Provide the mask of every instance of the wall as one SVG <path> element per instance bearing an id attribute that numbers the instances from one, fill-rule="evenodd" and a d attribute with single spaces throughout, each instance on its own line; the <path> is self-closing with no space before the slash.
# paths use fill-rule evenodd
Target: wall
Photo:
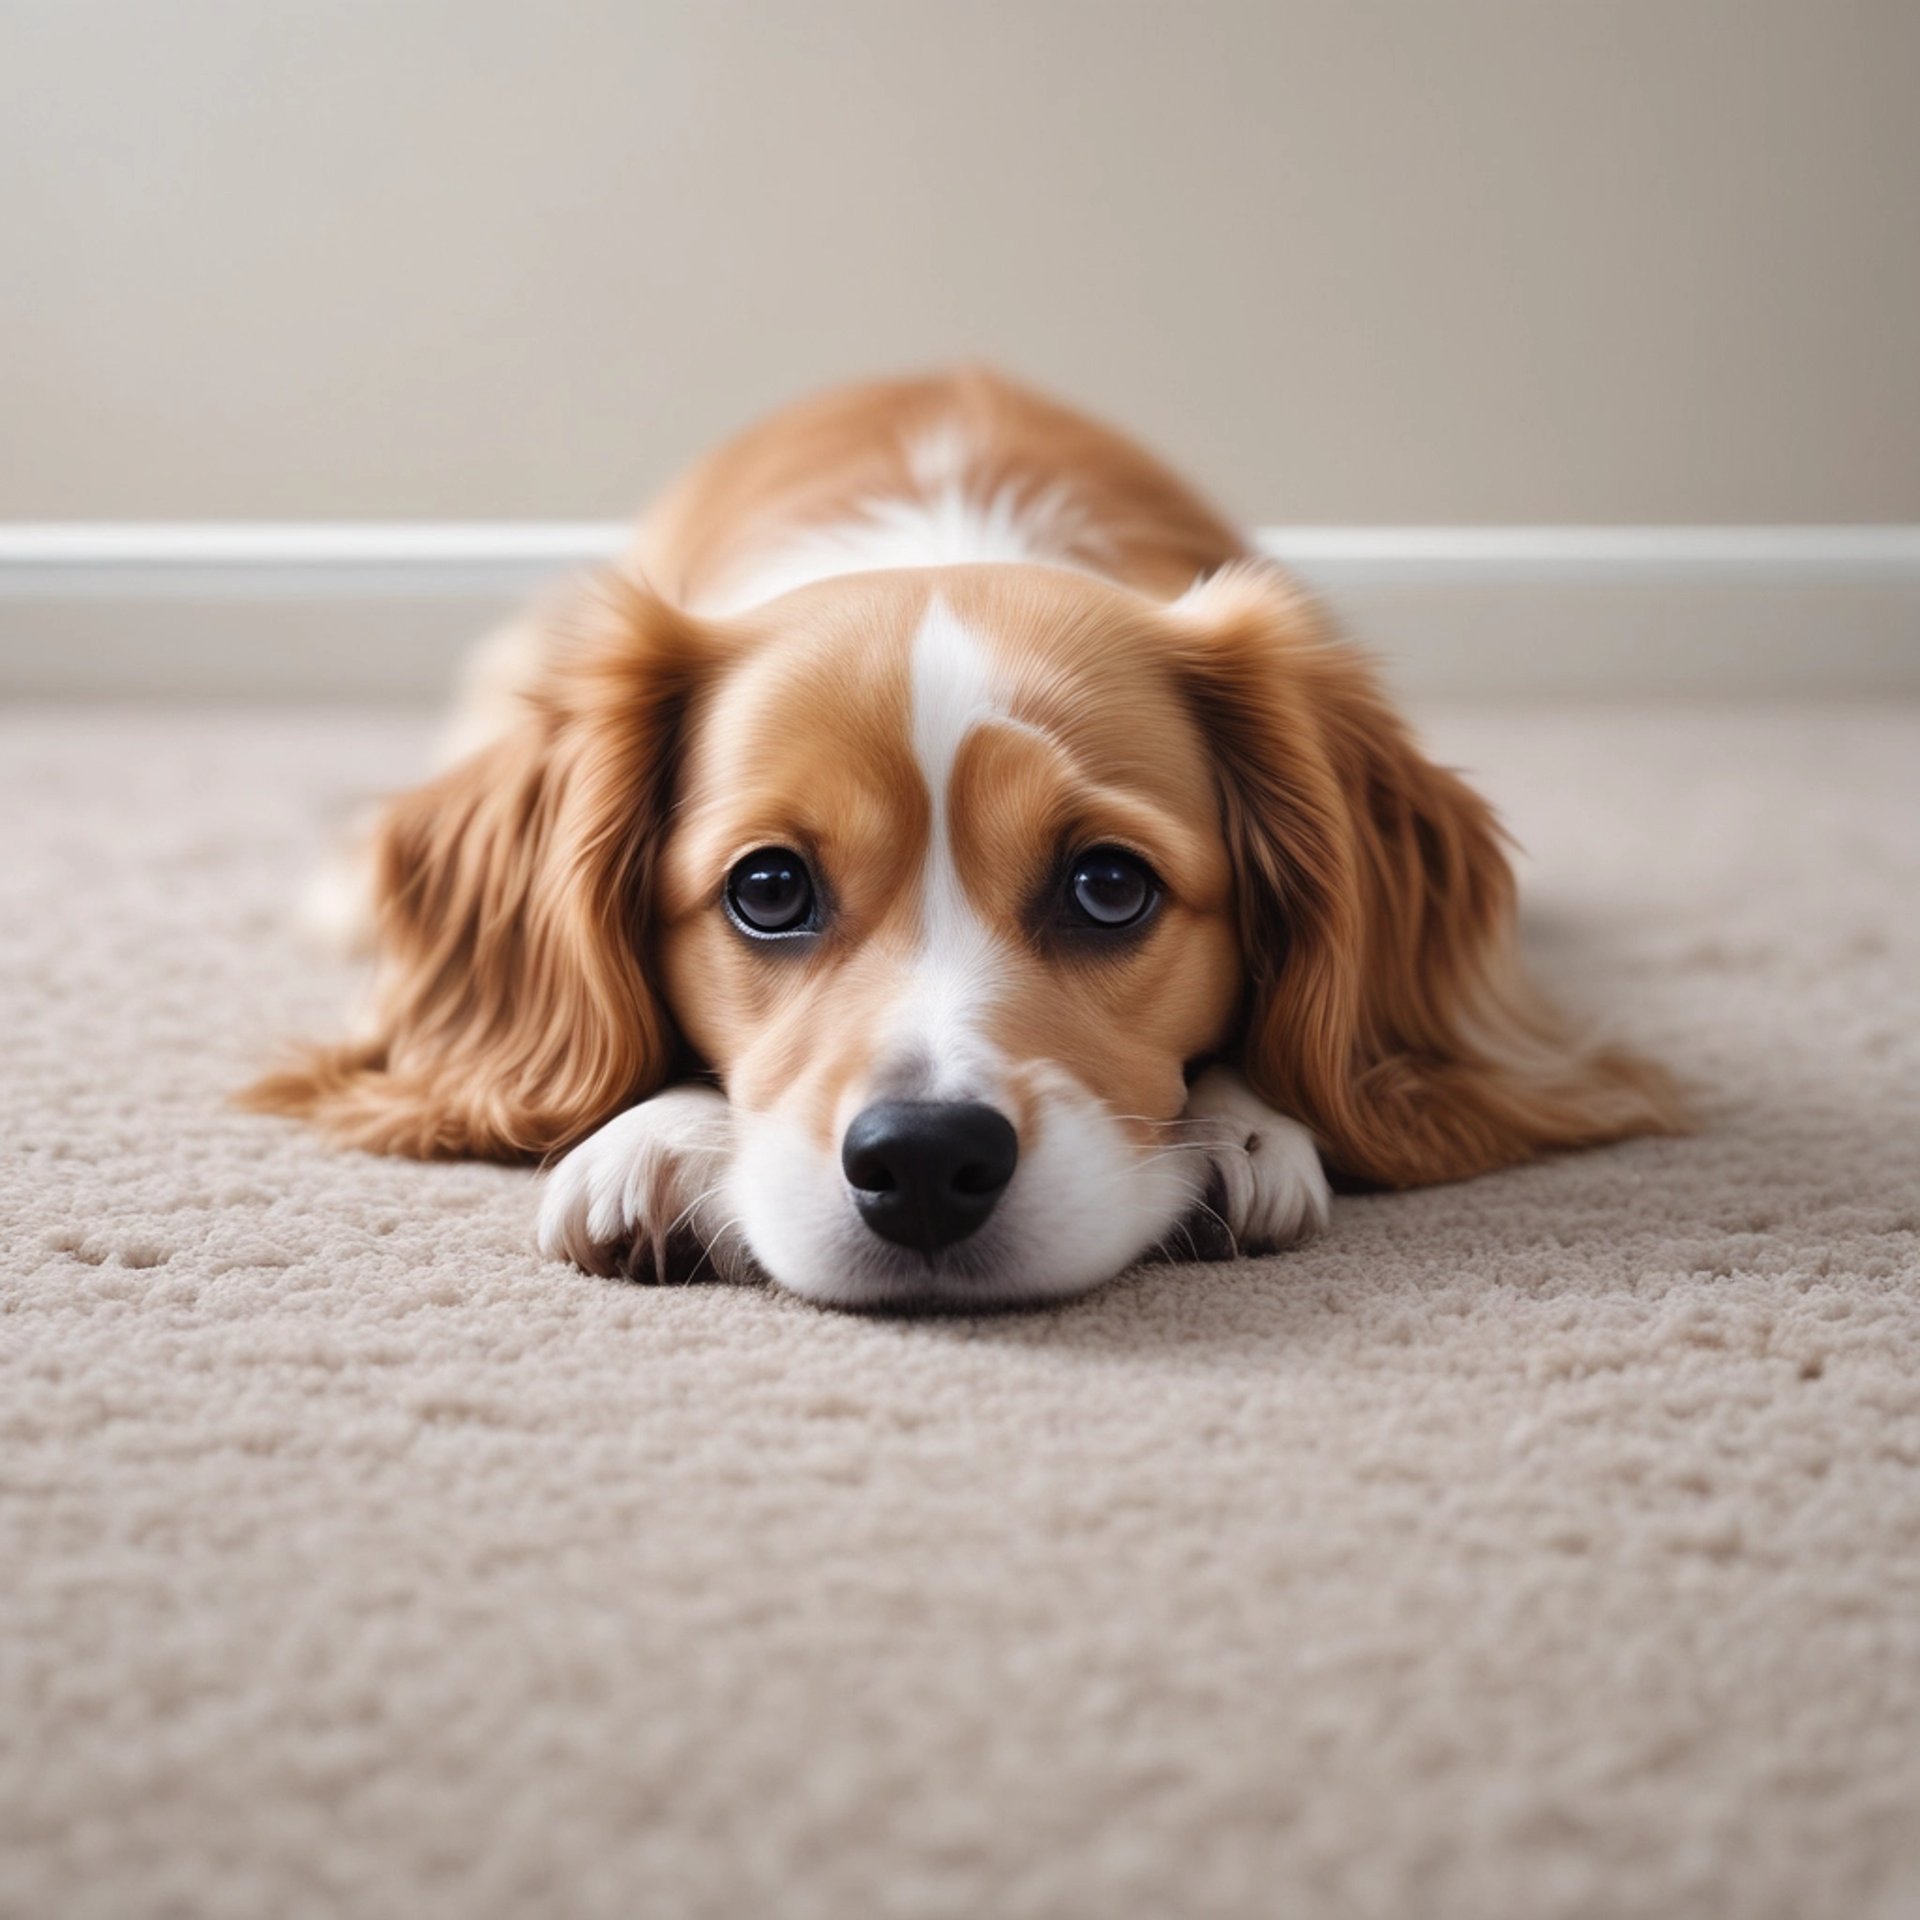
<path id="1" fill-rule="evenodd" d="M 619 512 L 713 435 L 788 393 L 849 374 L 983 351 L 1138 425 L 1252 520 L 1286 522 L 1920 520 L 1919 6 L 1801 2 L 1319 5 L 1154 0 L 503 5 L 496 0 L 13 0 L 0 15 L 0 421 L 0 517 L 580 517 Z"/>
<path id="2" fill-rule="evenodd" d="M 714 435 L 798 389 L 871 370 L 986 353 L 1136 427 L 1253 523 L 1898 522 L 1920 520 L 1919 6 L 1771 0 L 1500 0 L 1306 5 L 1257 0 L 831 0 L 542 6 L 489 0 L 15 0 L 0 13 L 0 519 L 600 518 L 620 514 Z M 54 687 L 115 670 L 71 608 L 42 622 L 14 596 L 0 630 L 0 685 Z M 1920 686 L 1910 593 L 1870 645 Z M 444 627 L 399 680 L 424 684 L 451 643 Z"/>

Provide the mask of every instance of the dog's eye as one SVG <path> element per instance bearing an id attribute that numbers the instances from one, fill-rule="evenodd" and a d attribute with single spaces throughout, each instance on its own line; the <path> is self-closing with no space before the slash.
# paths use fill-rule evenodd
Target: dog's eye
<path id="1" fill-rule="evenodd" d="M 812 879 L 803 858 L 789 849 L 773 847 L 756 850 L 735 864 L 728 878 L 726 904 L 738 924 L 752 934 L 776 934 L 803 930 L 812 917 L 815 895 Z"/>
<path id="2" fill-rule="evenodd" d="M 1158 898 L 1158 885 L 1150 869 L 1137 857 L 1118 848 L 1097 848 L 1076 858 L 1067 875 L 1065 903 L 1069 920 L 1078 924 L 1106 929 L 1124 929 L 1142 920 Z"/>

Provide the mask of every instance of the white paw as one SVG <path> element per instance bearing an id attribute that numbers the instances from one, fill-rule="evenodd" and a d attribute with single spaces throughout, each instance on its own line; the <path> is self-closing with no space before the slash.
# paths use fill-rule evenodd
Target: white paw
<path id="1" fill-rule="evenodd" d="M 1191 1142 L 1206 1156 L 1211 1172 L 1209 1199 L 1240 1252 L 1263 1251 L 1299 1243 L 1326 1229 L 1331 1213 L 1331 1194 L 1312 1136 L 1304 1126 L 1267 1106 L 1234 1069 L 1218 1066 L 1206 1070 L 1193 1084 L 1185 1112 Z"/>
<path id="2" fill-rule="evenodd" d="M 710 1087 L 683 1087 L 661 1094 L 616 1117 L 567 1154 L 547 1178 L 538 1214 L 537 1245 L 543 1256 L 567 1259 L 590 1272 L 652 1280 L 689 1277 L 699 1270 L 727 1275 L 737 1263 L 738 1235 L 730 1218 L 724 1188 L 734 1149 L 734 1121 L 724 1096 Z"/>

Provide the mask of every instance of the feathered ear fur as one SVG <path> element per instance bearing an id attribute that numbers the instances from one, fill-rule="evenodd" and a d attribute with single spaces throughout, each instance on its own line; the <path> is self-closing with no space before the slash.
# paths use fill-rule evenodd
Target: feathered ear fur
<path id="1" fill-rule="evenodd" d="M 1235 863 L 1249 999 L 1241 1033 L 1242 1069 L 1264 1097 L 1314 1130 L 1332 1166 L 1370 1182 L 1406 1186 L 1463 1177 L 1564 1149 L 1681 1128 L 1681 1104 L 1664 1073 L 1627 1052 L 1581 1040 L 1524 977 L 1514 946 L 1514 881 L 1491 809 L 1459 779 L 1420 754 L 1364 657 L 1331 635 L 1311 602 L 1272 568 L 1229 569 L 1179 603 L 1177 647 L 1197 709 L 1221 758 L 1224 817 Z"/>
<path id="2" fill-rule="evenodd" d="M 517 720 L 503 735 L 387 808 L 374 847 L 379 961 L 371 1036 L 361 1042 L 316 1049 L 240 1096 L 252 1109 L 301 1116 L 354 1146 L 418 1156 L 536 1157 L 572 1143 L 665 1080 L 675 1044 L 666 1011 L 647 977 L 647 903 L 651 865 L 669 798 L 680 718 L 712 646 L 689 620 L 622 577 L 609 574 L 587 583 L 556 613 Z"/>

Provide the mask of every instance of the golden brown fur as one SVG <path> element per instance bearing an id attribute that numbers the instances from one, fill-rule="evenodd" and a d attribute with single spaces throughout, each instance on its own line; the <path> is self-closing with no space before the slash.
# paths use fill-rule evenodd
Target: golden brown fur
<path id="1" fill-rule="evenodd" d="M 1526 981 L 1515 958 L 1513 877 L 1486 803 L 1419 752 L 1364 659 L 1331 633 L 1316 608 L 1178 479 L 1123 438 L 991 374 L 970 372 L 829 396 L 773 418 L 697 468 L 648 518 L 628 566 L 575 589 L 518 672 L 524 697 L 504 733 L 388 810 L 377 846 L 378 978 L 371 1035 L 312 1053 L 245 1096 L 367 1149 L 422 1155 L 548 1156 L 690 1069 L 713 1068 L 736 1105 L 764 1104 L 804 1082 L 823 1133 L 865 1066 L 870 1016 L 910 938 L 928 805 L 906 746 L 904 641 L 936 589 L 988 633 L 1017 693 L 1011 720 L 971 736 L 955 768 L 954 855 L 970 893 L 1012 953 L 994 1038 L 1011 1059 L 1064 1064 L 1133 1127 L 1164 1125 L 1181 1110 L 1183 1065 L 1204 1054 L 1236 1059 L 1259 1095 L 1312 1130 L 1330 1167 L 1393 1186 L 1458 1178 L 1559 1150 L 1677 1126 L 1678 1103 L 1657 1068 L 1577 1038 Z M 967 484 L 1008 498 L 1070 493 L 1056 565 L 845 577 L 725 620 L 697 613 L 782 538 L 914 485 L 915 439 L 951 430 L 973 451 Z M 1019 944 L 1043 855 L 1083 820 L 1150 855 L 1169 881 L 1168 920 L 1135 957 L 1077 969 Z M 814 846 L 845 899 L 845 918 L 817 965 L 784 968 L 742 951 L 716 909 L 726 865 L 761 839 Z"/>
<path id="2" fill-rule="evenodd" d="M 968 482 L 983 497 L 1008 487 L 1035 493 L 1070 478 L 1077 513 L 1064 556 L 1153 597 L 1172 598 L 1201 576 L 1250 551 L 1237 531 L 1150 454 L 1120 434 L 985 368 L 965 367 L 944 375 L 873 383 L 805 399 L 757 423 L 697 465 L 650 510 L 637 538 L 633 563 L 669 597 L 689 605 L 713 595 L 786 529 L 832 523 L 871 499 L 896 497 L 914 484 L 913 446 L 949 436 L 977 451 Z"/>
<path id="3" fill-rule="evenodd" d="M 1011 1060 L 1063 1059 L 1117 1113 L 1164 1121 L 1181 1110 L 1181 1064 L 1222 1042 L 1239 987 L 1230 870 L 1218 838 L 1206 736 L 1170 695 L 1163 616 L 1136 597 L 1040 568 L 1003 566 L 932 573 L 900 571 L 810 590 L 779 602 L 779 644 L 744 622 L 745 654 L 702 706 L 681 772 L 679 814 L 656 897 L 661 981 L 701 1059 L 727 1061 L 729 1097 L 756 1108 L 798 1087 L 823 1141 L 848 1087 L 869 1067 L 874 1022 L 920 940 L 918 882 L 929 809 L 906 740 L 906 664 L 888 637 L 914 631 L 936 586 L 961 618 L 1002 638 L 1012 670 L 1013 725 L 984 725 L 967 737 L 954 768 L 952 807 L 956 865 L 981 918 L 1004 936 L 991 1031 Z M 1053 849 L 1097 818 L 1100 838 L 1121 838 L 1149 857 L 1170 884 L 1160 939 L 1076 972 L 1063 989 L 1056 957 L 1035 951 L 1023 924 Z M 820 965 L 803 970 L 757 962 L 714 909 L 717 879 L 739 853 L 765 840 L 795 840 L 842 880 L 835 930 Z M 1142 708 L 1159 711 L 1159 725 L 1142 731 Z M 865 658 L 848 630 L 872 636 Z"/>
<path id="4" fill-rule="evenodd" d="M 248 1089 L 247 1105 L 306 1118 L 352 1146 L 416 1156 L 535 1157 L 567 1144 L 666 1077 L 677 1043 L 644 967 L 652 877 L 674 764 L 676 729 L 702 663 L 689 623 L 629 583 L 611 575 L 582 588 L 559 618 L 548 655 L 515 728 L 389 806 L 376 836 L 374 880 L 379 961 L 372 1037 L 314 1051 Z"/>
<path id="5" fill-rule="evenodd" d="M 1623 1051 L 1582 1042 L 1527 981 L 1514 951 L 1515 882 L 1491 808 L 1455 775 L 1425 758 L 1387 701 L 1368 662 L 1329 633 L 1316 609 L 1270 569 L 1223 574 L 1189 604 L 1196 633 L 1181 653 L 1224 765 L 1223 804 L 1237 871 L 1249 999 L 1239 1057 L 1255 1088 L 1310 1126 L 1337 1171 L 1387 1185 L 1417 1185 L 1464 1177 L 1560 1150 L 1679 1126 L 1679 1102 L 1664 1073 Z"/>

